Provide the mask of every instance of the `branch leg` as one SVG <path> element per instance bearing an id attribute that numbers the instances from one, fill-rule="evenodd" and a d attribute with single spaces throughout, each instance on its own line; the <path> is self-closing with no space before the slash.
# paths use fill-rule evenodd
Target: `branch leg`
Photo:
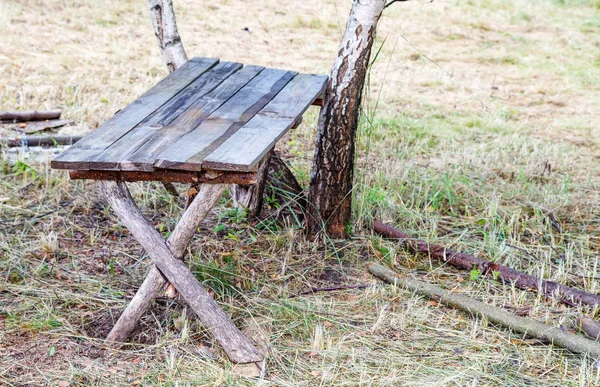
<path id="1" fill-rule="evenodd" d="M 186 210 L 167 243 L 172 253 L 176 258 L 181 259 L 197 228 L 219 199 L 226 186 L 222 185 L 201 185 L 198 191 L 197 200 L 193 200 Z M 116 342 L 125 341 L 137 325 L 142 316 L 151 306 L 153 298 L 162 291 L 168 283 L 159 270 L 154 265 L 133 298 L 107 337 L 107 341 Z"/>
<path id="2" fill-rule="evenodd" d="M 230 360 L 237 363 L 249 363 L 262 361 L 262 357 L 252 344 L 233 323 L 181 260 L 176 258 L 160 235 L 143 215 L 131 197 L 124 182 L 106 181 L 101 183 L 102 189 L 112 209 L 152 259 L 158 269 L 174 284 L 176 288 L 227 354 Z M 173 246 L 180 243 L 181 239 L 171 240 Z M 179 239 L 185 232 L 181 231 L 177 234 Z M 184 225 L 184 230 L 189 225 Z"/>
<path id="3" fill-rule="evenodd" d="M 250 216 L 255 218 L 259 216 L 262 209 L 263 197 L 271 158 L 273 154 L 273 150 L 270 150 L 259 165 L 256 177 L 256 181 L 255 185 L 247 186 L 232 184 L 230 188 L 233 201 L 235 206 L 239 208 L 240 206 L 248 208 L 250 211 Z"/>

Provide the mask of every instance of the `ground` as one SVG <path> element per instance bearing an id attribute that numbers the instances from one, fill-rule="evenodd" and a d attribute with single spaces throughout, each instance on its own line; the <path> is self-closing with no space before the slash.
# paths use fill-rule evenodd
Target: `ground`
<path id="1" fill-rule="evenodd" d="M 576 316 L 597 314 L 596 310 L 570 307 L 477 275 L 453 270 L 373 235 L 369 223 L 376 217 L 412 235 L 506 264 L 520 270 L 597 293 L 600 244 L 600 6 L 598 0 L 439 0 L 399 2 L 386 9 L 378 31 L 377 56 L 372 66 L 359 136 L 352 240 L 310 242 L 294 224 L 248 223 L 225 197 L 201 229 L 187 257 L 191 267 L 237 324 L 268 345 L 267 373 L 262 381 L 239 377 L 181 300 L 158 300 L 126 347 L 111 350 L 101 341 L 144 277 L 149 262 L 126 229 L 117 221 L 91 182 L 71 182 L 63 171 L 51 171 L 48 165 L 1 152 L 0 170 L 0 385 L 261 385 L 286 386 L 493 385 L 595 386 L 600 382 L 600 366 L 592 359 L 535 341 L 410 293 L 378 282 L 366 272 L 366 263 L 379 260 L 403 275 L 429 281 L 558 327 L 573 329 Z M 0 1 L 0 109 L 60 108 L 77 125 L 62 132 L 87 133 L 166 75 L 150 23 L 146 1 Z M 259 1 L 175 2 L 183 41 L 189 54 L 312 72 L 329 73 L 352 1 Z M 136 184 L 131 187 L 141 207 L 165 236 L 172 230 L 183 202 L 170 196 L 157 184 Z M 306 187 L 312 157 L 317 108 L 310 108 L 302 125 L 281 142 L 280 149 Z M 314 286 L 373 285 L 365 288 L 297 295 Z M 0 137 L 17 135 L 4 128 Z"/>

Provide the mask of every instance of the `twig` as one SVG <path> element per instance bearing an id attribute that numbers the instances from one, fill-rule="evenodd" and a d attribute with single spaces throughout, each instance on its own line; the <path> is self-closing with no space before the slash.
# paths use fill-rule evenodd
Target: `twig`
<path id="1" fill-rule="evenodd" d="M 361 289 L 371 287 L 376 285 L 370 284 L 360 284 L 356 285 L 347 285 L 328 287 L 313 287 L 309 290 L 298 293 L 299 294 L 292 295 L 288 298 L 294 298 L 302 295 L 313 294 L 319 292 L 325 292 L 341 290 L 352 289 Z"/>
<path id="2" fill-rule="evenodd" d="M 438 286 L 412 279 L 401 278 L 393 271 L 377 263 L 371 263 L 368 268 L 373 275 L 388 283 L 403 287 L 444 304 L 470 313 L 479 317 L 512 330 L 554 345 L 565 348 L 574 353 L 586 353 L 595 357 L 600 357 L 600 344 L 570 332 L 533 320 L 518 316 L 499 308 L 470 298 L 463 294 L 453 293 Z"/>
<path id="3" fill-rule="evenodd" d="M 385 4 L 384 9 L 388 7 L 394 3 L 399 2 L 405 2 L 410 0 L 392 0 Z"/>

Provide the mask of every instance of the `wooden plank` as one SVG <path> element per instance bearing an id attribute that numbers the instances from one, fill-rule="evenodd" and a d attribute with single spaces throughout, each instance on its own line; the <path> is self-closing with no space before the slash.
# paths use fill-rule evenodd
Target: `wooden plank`
<path id="1" fill-rule="evenodd" d="M 256 172 L 228 172 L 206 171 L 199 172 L 185 171 L 157 170 L 152 172 L 130 171 L 108 171 L 86 170 L 71 170 L 69 173 L 71 179 L 76 180 L 82 179 L 101 180 L 111 180 L 131 182 L 140 181 L 157 181 L 173 183 L 206 184 L 228 184 L 251 185 L 256 183 Z"/>
<path id="2" fill-rule="evenodd" d="M 245 66 L 226 80 L 214 90 L 207 94 L 196 102 L 168 125 L 157 131 L 153 137 L 136 151 L 129 157 L 123 157 L 120 166 L 120 170 L 145 170 L 150 171 L 154 169 L 154 163 L 156 156 L 161 153 L 177 140 L 197 127 L 211 114 L 224 103 L 261 72 L 265 68 L 258 66 Z"/>
<path id="3" fill-rule="evenodd" d="M 158 156 L 155 163 L 155 167 L 185 170 L 200 170 L 203 158 L 209 154 L 240 128 L 275 97 L 296 74 L 295 72 L 271 69 L 265 69 L 230 99 L 208 117 L 196 128 L 179 139 Z"/>
<path id="4" fill-rule="evenodd" d="M 299 74 L 267 105 L 253 118 L 212 153 L 206 157 L 202 163 L 203 168 L 223 170 L 248 171 L 252 170 L 265 155 L 286 132 L 293 126 L 296 121 L 322 92 L 325 87 L 328 77 L 323 75 Z"/>
<path id="5" fill-rule="evenodd" d="M 53 160 L 51 164 L 52 168 L 63 169 L 88 169 L 88 161 L 95 155 L 105 149 L 133 128 L 145 118 L 164 104 L 202 74 L 217 64 L 220 60 L 212 58 L 193 58 L 180 68 L 169 75 L 129 105 L 118 112 L 110 119 L 93 132 Z"/>
<path id="6" fill-rule="evenodd" d="M 151 140 L 162 142 L 169 139 L 162 137 L 170 133 L 170 139 L 183 133 L 176 133 L 168 126 L 191 106 L 201 112 L 213 106 L 203 106 L 208 102 L 219 106 L 224 101 L 202 98 L 219 86 L 230 76 L 242 68 L 242 64 L 230 62 L 221 62 L 199 77 L 178 94 L 146 118 L 130 131 L 92 159 L 89 164 L 89 169 L 112 170 L 119 170 L 123 160 L 127 160 L 126 164 L 131 164 L 131 156 L 137 151 L 144 147 L 138 155 L 145 156 L 140 162 L 147 164 L 149 168 L 144 169 L 151 171 L 154 158 L 152 153 L 144 153 L 150 150 L 151 145 L 145 146 Z M 136 170 L 136 167 L 123 169 Z"/>

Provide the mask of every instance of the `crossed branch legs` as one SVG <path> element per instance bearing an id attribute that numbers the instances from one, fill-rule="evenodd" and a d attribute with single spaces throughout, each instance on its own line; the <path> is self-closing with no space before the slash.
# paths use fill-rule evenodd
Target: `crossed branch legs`
<path id="1" fill-rule="evenodd" d="M 196 230 L 200 223 L 216 203 L 225 188 L 225 185 L 202 185 L 196 197 L 185 212 L 170 238 L 165 242 L 160 235 L 143 215 L 131 197 L 125 183 L 113 181 L 102 181 L 101 189 L 116 215 L 130 231 L 155 264 L 140 288 L 107 337 L 108 341 L 121 341 L 125 340 L 151 305 L 152 300 L 165 286 L 170 281 L 190 306 L 227 354 L 231 361 L 238 363 L 260 362 L 262 357 L 248 339 L 243 335 L 189 270 L 181 259 Z"/>

